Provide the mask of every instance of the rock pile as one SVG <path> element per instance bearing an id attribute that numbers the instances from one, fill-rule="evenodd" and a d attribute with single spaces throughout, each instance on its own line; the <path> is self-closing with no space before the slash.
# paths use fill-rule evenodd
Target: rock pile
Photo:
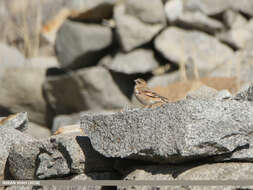
<path id="1" fill-rule="evenodd" d="M 26 134 L 26 129 L 21 129 L 18 125 L 29 125 L 26 114 L 22 113 L 11 117 L 8 121 L 13 123 L 18 127 L 14 128 L 2 125 L 0 129 L 1 151 L 0 173 L 1 179 L 24 179 L 28 180 L 37 179 L 69 179 L 73 180 L 98 179 L 151 180 L 178 180 L 183 179 L 192 180 L 243 179 L 252 179 L 252 144 L 253 120 L 252 85 L 250 88 L 233 96 L 222 96 L 223 92 L 219 92 L 207 87 L 201 88 L 197 91 L 190 93 L 185 100 L 165 104 L 157 108 L 143 109 L 138 108 L 124 110 L 120 112 L 111 114 L 105 114 L 83 113 L 81 117 L 81 128 L 84 132 L 58 135 L 42 139 L 36 139 Z M 194 187 L 182 187 L 182 189 L 194 189 Z M 118 187 L 122 189 L 129 189 L 129 187 Z M 45 190 L 51 187 L 40 187 Z M 13 186 L 6 189 L 13 189 Z"/>
<path id="2" fill-rule="evenodd" d="M 231 0 L 205 0 L 200 1 L 192 0 L 105 0 L 73 0 L 45 1 L 35 0 L 30 4 L 28 0 L 0 1 L 0 88 L 0 117 L 10 116 L 6 118 L 0 118 L 0 173 L 0 179 L 160 179 L 208 179 L 243 179 L 251 177 L 253 116 L 252 95 L 253 67 L 252 63 L 253 21 L 253 4 L 251 0 L 246 0 L 235 2 Z M 146 79 L 150 87 L 172 102 L 153 109 L 138 109 L 133 94 L 134 80 L 138 77 Z M 82 132 L 70 133 L 50 136 L 63 126 L 79 124 L 80 116 Z M 194 189 L 194 187 L 179 187 L 183 189 Z M 19 189 L 13 186 L 5 189 Z M 44 187 L 53 190 L 56 187 Z M 125 190 L 130 187 L 120 187 Z"/>

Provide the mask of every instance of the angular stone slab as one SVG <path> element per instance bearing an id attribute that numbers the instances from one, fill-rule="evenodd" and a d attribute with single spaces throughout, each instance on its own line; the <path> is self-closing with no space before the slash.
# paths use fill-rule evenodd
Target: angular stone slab
<path id="1" fill-rule="evenodd" d="M 235 152 L 241 149 L 247 150 L 249 143 L 249 134 L 253 132 L 253 107 L 252 103 L 247 101 L 241 102 L 234 100 L 217 100 L 213 99 L 205 100 L 197 100 L 189 99 L 187 100 L 170 103 L 154 109 L 136 109 L 109 115 L 84 115 L 81 119 L 81 127 L 90 139 L 94 149 L 107 157 L 115 157 L 145 160 L 160 163 L 178 163 L 193 160 L 197 160 L 212 156 L 212 158 L 216 156 L 223 157 L 229 160 L 229 153 Z"/>

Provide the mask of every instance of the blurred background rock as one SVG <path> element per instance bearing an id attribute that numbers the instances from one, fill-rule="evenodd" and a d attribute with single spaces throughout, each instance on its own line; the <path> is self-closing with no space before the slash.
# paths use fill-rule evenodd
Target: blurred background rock
<path id="1" fill-rule="evenodd" d="M 233 94 L 251 83 L 253 79 L 253 51 L 252 47 L 253 37 L 253 0 L 238 1 L 226 0 L 221 1 L 215 0 L 204 1 L 188 0 L 155 0 L 151 1 L 143 0 L 32 0 L 0 0 L 0 116 L 4 117 L 10 114 L 26 111 L 32 124 L 30 134 L 37 137 L 44 137 L 48 136 L 62 126 L 78 123 L 80 113 L 87 112 L 106 112 L 110 113 L 131 106 L 138 106 L 133 96 L 134 79 L 141 77 L 148 81 L 148 85 L 172 101 L 176 101 L 185 98 L 187 92 L 197 89 L 204 85 L 218 90 L 227 89 Z"/>

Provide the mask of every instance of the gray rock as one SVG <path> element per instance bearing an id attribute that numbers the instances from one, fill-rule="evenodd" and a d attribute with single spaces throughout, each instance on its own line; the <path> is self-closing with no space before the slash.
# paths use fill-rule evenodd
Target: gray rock
<path id="1" fill-rule="evenodd" d="M 232 1 L 232 8 L 239 11 L 244 13 L 252 17 L 253 15 L 253 2 L 250 0 L 243 0 L 241 1 Z"/>
<path id="2" fill-rule="evenodd" d="M 2 70 L 2 68 L 15 67 L 20 67 L 25 65 L 25 59 L 23 55 L 14 47 L 9 46 L 3 43 L 0 43 L 0 56 L 1 68 L 0 70 Z"/>
<path id="3" fill-rule="evenodd" d="M 253 19 L 248 22 L 248 23 L 243 26 L 235 28 L 232 29 L 226 32 L 224 32 L 218 35 L 218 38 L 222 41 L 230 45 L 235 48 L 245 48 L 250 40 L 253 40 L 253 34 L 252 36 L 253 28 Z"/>
<path id="4" fill-rule="evenodd" d="M 187 63 L 191 59 L 194 63 L 199 71 L 209 71 L 215 68 L 219 65 L 225 62 L 233 56 L 233 50 L 221 43 L 213 37 L 204 33 L 196 31 L 185 31 L 176 27 L 169 27 L 161 33 L 155 40 L 155 48 L 160 52 L 168 59 L 174 62 L 178 63 L 183 62 Z"/>
<path id="5" fill-rule="evenodd" d="M 192 12 L 196 11 L 200 11 L 204 13 L 204 14 L 211 15 L 215 15 L 221 13 L 230 8 L 231 8 L 234 3 L 234 1 L 232 0 L 228 0 L 224 1 L 216 0 L 211 1 L 207 0 L 183 0 L 184 6 L 184 10 L 188 11 L 192 11 Z"/>
<path id="6" fill-rule="evenodd" d="M 148 3 L 147 4 L 146 0 L 139 0 L 137 1 L 133 0 L 130 0 L 126 1 L 126 13 L 135 17 L 145 23 L 155 24 L 162 23 L 160 24 L 165 24 L 166 22 L 164 10 L 162 1 L 160 0 L 151 1 Z"/>
<path id="7" fill-rule="evenodd" d="M 35 123 L 29 122 L 28 127 L 28 129 L 24 132 L 27 134 L 37 139 L 41 139 L 46 138 L 50 136 L 51 136 L 51 134 L 50 129 L 45 126 L 42 126 Z"/>
<path id="8" fill-rule="evenodd" d="M 2 120 L 3 121 L 0 125 L 1 128 L 11 128 L 16 129 L 22 131 L 23 131 L 27 130 L 28 126 L 28 119 L 27 112 L 20 112 L 22 113 L 18 113 L 14 115 L 9 116 L 9 117 Z"/>
<path id="9" fill-rule="evenodd" d="M 79 1 L 81 0 L 74 0 L 70 1 L 68 0 L 64 0 L 64 1 L 66 5 L 69 9 L 73 9 L 77 11 L 79 10 L 85 12 L 85 11 L 94 9 L 100 6 L 107 5 L 113 6 L 117 1 L 115 0 L 95 0 L 89 1 L 83 0 Z"/>
<path id="10" fill-rule="evenodd" d="M 6 162 L 9 154 L 4 145 L 0 144 L 0 180 L 3 180 L 5 176 L 4 174 L 5 170 Z"/>
<path id="11" fill-rule="evenodd" d="M 188 28 L 201 30 L 210 33 L 214 33 L 223 29 L 224 29 L 224 25 L 220 22 L 207 16 L 203 13 L 199 11 L 193 11 L 195 12 L 189 11 L 184 11 L 183 8 L 183 1 L 181 0 L 170 0 L 172 1 L 167 1 L 165 5 L 165 10 L 167 18 L 170 23 L 176 23 L 181 26 Z"/>
<path id="12" fill-rule="evenodd" d="M 226 180 L 243 180 L 252 179 L 252 167 L 253 167 L 252 163 L 216 163 L 214 164 L 207 164 L 192 168 L 179 175 L 180 176 L 176 179 L 183 180 L 221 180 L 219 179 Z M 216 190 L 220 189 L 231 190 L 239 189 L 244 188 L 248 188 L 246 187 L 242 187 L 236 186 L 238 187 L 232 186 L 213 186 L 212 189 Z M 210 189 L 210 187 L 204 186 L 186 186 L 181 188 L 183 189 L 198 190 L 206 189 Z"/>
<path id="13" fill-rule="evenodd" d="M 180 80 L 180 72 L 178 71 L 177 71 L 170 73 L 156 76 L 152 77 L 148 82 L 148 86 L 152 87 L 161 86 L 167 86 L 168 84 L 176 82 Z"/>
<path id="14" fill-rule="evenodd" d="M 35 168 L 36 157 L 39 150 L 40 143 L 36 140 L 28 135 L 25 134 L 15 129 L 9 129 L 1 128 L 0 131 L 0 141 L 1 143 L 9 153 L 8 160 L 8 165 L 9 165 L 7 169 L 8 171 L 14 179 L 34 179 L 34 174 L 36 167 Z"/>
<path id="15" fill-rule="evenodd" d="M 76 176 L 71 179 L 72 180 L 114 180 L 119 179 L 120 175 L 118 173 L 114 172 L 94 172 L 90 173 L 82 174 Z"/>
<path id="16" fill-rule="evenodd" d="M 226 10 L 223 15 L 223 20 L 227 27 L 232 28 L 238 28 L 243 26 L 247 24 L 247 19 L 240 14 L 240 13 L 233 10 Z"/>
<path id="17" fill-rule="evenodd" d="M 178 17 L 176 21 L 178 24 L 184 27 L 201 30 L 210 33 L 214 33 L 223 29 L 224 29 L 224 25 L 220 22 L 217 20 L 210 18 L 204 14 L 200 12 L 185 12 L 178 16 Z"/>
<path id="18" fill-rule="evenodd" d="M 215 89 L 204 85 L 199 88 L 192 91 L 189 91 L 186 97 L 188 99 L 197 99 L 195 100 L 202 99 L 211 99 L 215 97 L 216 95 L 217 97 L 218 91 Z"/>
<path id="19" fill-rule="evenodd" d="M 232 94 L 226 89 L 219 91 L 215 97 L 215 98 L 219 100 L 232 98 Z"/>
<path id="20" fill-rule="evenodd" d="M 123 94 L 115 83 L 112 77 L 109 72 L 105 68 L 101 67 L 90 67 L 86 69 L 77 70 L 79 71 L 59 76 L 54 76 L 48 78 L 44 85 L 44 89 L 46 96 L 48 102 L 58 115 L 78 112 L 86 110 L 102 110 L 119 109 L 129 104 L 129 100 Z"/>
<path id="21" fill-rule="evenodd" d="M 253 80 L 253 65 L 251 64 L 253 60 L 252 48 L 247 48 L 247 45 L 246 48 L 244 50 L 238 51 L 235 54 L 230 60 L 225 63 L 222 64 L 211 72 L 210 75 L 212 77 L 236 77 L 238 81 L 238 88 L 240 83 L 239 81 L 243 81 L 245 83 L 251 83 Z M 252 40 L 248 42 L 252 42 Z"/>
<path id="22" fill-rule="evenodd" d="M 124 50 L 128 52 L 129 51 L 133 49 L 151 41 L 154 36 L 164 27 L 164 24 L 150 24 L 142 22 L 142 21 L 135 17 L 126 13 L 126 8 L 124 4 L 118 4 L 114 9 L 114 17 L 116 24 L 116 31 L 119 37 L 119 39 Z"/>
<path id="23" fill-rule="evenodd" d="M 39 57 L 34 57 L 27 60 L 26 65 L 29 65 L 30 67 L 43 68 L 59 67 L 59 64 L 57 58 L 52 56 L 53 57 L 47 56 L 49 57 L 43 56 Z"/>
<path id="24" fill-rule="evenodd" d="M 19 131 L 15 129 L 12 129 L 0 128 L 0 143 L 4 145 L 8 152 L 10 152 L 12 148 L 15 144 L 22 144 L 30 142 L 34 142 L 36 140 L 30 136 Z"/>
<path id="25" fill-rule="evenodd" d="M 73 0 L 75 1 L 64 0 L 65 3 L 68 8 L 76 12 L 82 13 L 81 16 L 82 19 L 87 20 L 100 20 L 104 18 L 110 18 L 112 14 L 113 6 L 116 4 L 117 0 L 95 0 L 91 1 L 81 0 Z"/>
<path id="26" fill-rule="evenodd" d="M 64 126 L 76 124 L 79 124 L 80 122 L 80 116 L 81 112 L 79 113 L 77 113 L 69 115 L 59 115 L 54 118 L 53 123 L 52 130 L 51 128 L 52 133 L 54 133 L 60 128 Z"/>
<path id="27" fill-rule="evenodd" d="M 69 174 L 70 174 L 70 169 L 68 166 L 68 165 L 67 161 L 59 151 L 53 151 L 55 152 L 50 152 L 40 153 L 38 156 L 38 167 L 35 174 L 37 179 L 45 179 L 50 178 L 63 177 Z"/>
<path id="28" fill-rule="evenodd" d="M 159 180 L 167 180 L 171 181 L 175 179 L 179 174 L 192 167 L 194 167 L 189 165 L 183 166 L 163 165 L 149 165 L 151 166 L 136 167 L 130 172 L 125 176 L 123 180 L 129 180 L 133 181 L 144 180 L 148 180 L 152 181 Z M 148 186 L 119 186 L 118 189 L 123 190 L 129 190 L 135 188 L 133 189 L 140 190 L 147 190 L 158 189 L 165 190 L 176 189 L 176 187 L 170 186 L 160 186 L 150 185 Z"/>
<path id="29" fill-rule="evenodd" d="M 221 100 L 196 100 L 188 99 L 186 100 L 167 104 L 155 109 L 136 109 L 125 112 L 121 112 L 111 115 L 83 115 L 81 122 L 81 126 L 90 139 L 94 149 L 107 157 L 115 157 L 145 160 L 160 163 L 177 163 L 204 158 L 211 156 L 212 160 L 215 156 L 226 157 L 229 159 L 229 153 L 236 152 L 241 148 L 249 145 L 249 135 L 253 129 L 253 107 L 251 103 L 246 101 L 240 102 L 233 100 L 219 101 Z"/>
<path id="30" fill-rule="evenodd" d="M 70 174 L 80 174 L 86 172 L 90 172 L 111 171 L 112 167 L 113 161 L 106 158 L 94 151 L 92 147 L 88 138 L 84 136 L 79 136 L 84 134 L 78 133 L 69 135 L 59 135 L 50 137 L 49 142 L 50 140 L 50 145 L 42 148 L 41 152 L 38 156 L 38 168 L 36 172 L 37 178 L 42 179 L 58 177 L 63 177 Z"/>
<path id="31" fill-rule="evenodd" d="M 80 124 L 80 119 L 83 114 L 94 114 L 98 113 L 103 114 L 110 114 L 115 113 L 114 111 L 102 110 L 98 111 L 84 111 L 77 113 L 76 113 L 69 115 L 59 115 L 54 118 L 53 125 L 52 130 L 51 128 L 52 133 L 55 133 L 59 128 L 63 128 L 68 127 L 73 128 Z"/>
<path id="32" fill-rule="evenodd" d="M 57 34 L 56 41 L 55 43 L 56 47 L 57 57 L 62 68 L 78 68 L 86 66 L 95 65 L 98 60 L 103 56 L 103 50 L 112 44 L 112 33 L 110 28 L 96 24 L 89 24 L 79 23 L 67 20 L 63 24 L 59 30 Z"/>
<path id="33" fill-rule="evenodd" d="M 247 90 L 237 93 L 234 97 L 235 100 L 246 101 L 248 101 L 253 102 L 253 84 L 251 84 Z"/>
<path id="34" fill-rule="evenodd" d="M 40 141 L 34 140 L 32 141 L 28 141 L 21 144 L 17 144 L 15 143 L 12 147 L 8 157 L 9 168 L 8 168 L 11 175 L 14 179 L 19 180 L 29 180 L 36 179 L 35 174 L 37 167 L 37 163 L 36 165 L 37 159 L 38 154 L 39 156 L 40 148 L 42 147 L 42 143 Z"/>
<path id="35" fill-rule="evenodd" d="M 105 64 L 104 65 L 104 66 L 113 71 L 122 73 L 127 74 L 145 73 L 150 72 L 156 68 L 157 68 L 159 64 L 158 63 L 155 59 L 154 57 L 154 53 L 150 50 L 141 49 L 137 49 L 132 51 L 128 53 L 118 53 L 114 58 L 111 63 Z"/>
<path id="36" fill-rule="evenodd" d="M 0 84 L 1 88 L 0 99 L 0 107 L 6 108 L 12 113 L 16 113 L 25 111 L 28 113 L 30 121 L 44 125 L 46 124 L 46 103 L 43 97 L 41 88 L 44 81 L 47 67 L 38 66 L 38 67 L 33 66 L 29 66 L 19 67 L 14 67 L 6 68 L 2 70 L 2 75 L 0 75 Z"/>
<path id="37" fill-rule="evenodd" d="M 166 16 L 168 21 L 171 23 L 173 23 L 177 20 L 179 16 L 183 14 L 183 1 L 181 0 L 169 0 L 171 1 L 166 1 L 165 8 L 164 6 Z"/>

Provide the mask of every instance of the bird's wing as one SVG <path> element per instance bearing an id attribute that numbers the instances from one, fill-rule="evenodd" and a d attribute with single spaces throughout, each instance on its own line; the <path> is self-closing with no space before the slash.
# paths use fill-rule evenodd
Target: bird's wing
<path id="1" fill-rule="evenodd" d="M 168 102 L 168 99 L 167 98 L 162 96 L 148 88 L 142 88 L 141 92 L 142 91 L 144 93 L 146 93 L 144 94 L 152 98 L 158 98 L 165 102 Z"/>

